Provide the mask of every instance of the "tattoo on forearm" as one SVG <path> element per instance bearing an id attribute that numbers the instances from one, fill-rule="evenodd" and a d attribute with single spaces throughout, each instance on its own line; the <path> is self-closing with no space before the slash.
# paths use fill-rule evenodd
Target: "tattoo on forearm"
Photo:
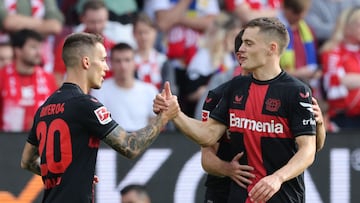
<path id="1" fill-rule="evenodd" d="M 153 143 L 158 136 L 163 126 L 162 120 L 161 119 L 161 115 L 160 115 L 151 120 L 149 125 L 137 131 L 133 132 L 127 132 L 119 126 L 114 129 L 109 135 L 105 137 L 104 141 L 113 148 L 120 153 L 125 156 L 129 158 L 134 158 L 143 152 L 149 145 Z"/>

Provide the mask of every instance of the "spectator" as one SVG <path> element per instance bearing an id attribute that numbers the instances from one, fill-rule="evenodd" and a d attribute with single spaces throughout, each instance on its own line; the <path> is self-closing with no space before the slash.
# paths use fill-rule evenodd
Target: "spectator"
<path id="1" fill-rule="evenodd" d="M 53 72 L 54 60 L 54 55 L 53 51 L 54 45 L 53 41 L 54 36 L 58 34 L 62 31 L 63 25 L 64 20 L 63 15 L 58 8 L 55 0 L 32 0 L 28 1 L 18 0 L 2 0 L 0 3 L 0 26 L 4 32 L 0 36 L 1 38 L 5 38 L 9 33 L 18 31 L 24 29 L 31 29 L 45 36 L 45 40 L 42 44 L 42 63 L 45 70 L 49 72 Z"/>
<path id="2" fill-rule="evenodd" d="M 318 46 L 322 46 L 323 42 L 329 39 L 334 28 L 337 18 L 343 10 L 356 6 L 360 6 L 360 0 L 313 0 L 310 9 L 305 18 L 307 23 L 313 28 L 316 39 L 317 37 Z"/>
<path id="3" fill-rule="evenodd" d="M 240 22 L 234 18 L 226 15 L 227 16 L 219 16 L 212 27 L 205 33 L 199 44 L 199 49 L 191 61 L 187 69 L 187 74 L 189 79 L 187 83 L 185 84 L 188 89 L 189 94 L 186 98 L 188 105 L 192 104 L 191 112 L 196 111 L 196 106 L 201 98 L 206 94 L 208 83 L 212 77 L 227 72 L 232 72 L 239 65 L 234 56 L 233 50 L 234 38 L 241 28 Z"/>
<path id="4" fill-rule="evenodd" d="M 311 2 L 310 0 L 284 0 L 283 5 L 283 11 L 280 15 L 280 18 L 287 27 L 290 37 L 290 42 L 285 52 L 281 58 L 280 66 L 293 76 L 301 80 L 311 86 L 314 92 L 314 96 L 317 98 L 321 98 L 319 80 L 322 74 L 317 61 L 318 53 L 316 43 L 316 39 L 310 26 L 306 22 L 304 18 L 310 6 Z"/>
<path id="5" fill-rule="evenodd" d="M 3 42 L 1 43 L 0 44 L 0 69 L 7 65 L 11 63 L 13 59 L 13 49 L 10 43 L 8 42 Z"/>
<path id="6" fill-rule="evenodd" d="M 63 13 L 65 21 L 65 29 L 79 24 L 79 16 L 77 12 L 76 11 L 76 7 L 75 7 L 78 1 L 79 0 L 57 0 L 58 6 L 62 13 Z M 65 34 L 64 32 L 63 34 Z"/>
<path id="7" fill-rule="evenodd" d="M 132 24 L 136 16 L 138 10 L 138 6 L 136 1 L 134 0 L 124 0 L 120 1 L 108 0 L 103 0 L 105 4 L 109 11 L 109 20 L 118 22 L 125 25 L 126 24 Z M 76 7 L 78 13 L 82 13 L 82 7 L 84 3 L 89 0 L 78 0 Z"/>
<path id="8" fill-rule="evenodd" d="M 244 70 L 242 69 L 240 65 L 239 65 L 233 69 L 230 70 L 223 73 L 217 74 L 212 77 L 208 83 L 206 92 L 208 92 L 213 89 L 214 89 L 220 85 L 218 84 L 222 84 L 230 80 L 234 77 L 240 75 L 244 75 L 249 74 Z M 230 52 L 230 47 L 234 47 L 233 53 L 235 57 L 238 55 L 238 50 L 242 42 L 241 38 L 243 33 L 243 30 L 239 31 L 234 38 L 231 33 L 230 31 L 229 34 L 230 34 L 227 38 L 227 46 Z M 194 118 L 198 119 L 198 120 L 202 119 L 202 112 L 205 100 L 206 100 L 207 96 L 207 94 L 203 94 L 196 106 L 195 111 Z M 234 43 L 230 44 L 230 42 L 231 41 Z M 234 23 L 229 23 L 232 24 Z"/>
<path id="9" fill-rule="evenodd" d="M 109 55 L 112 47 L 115 43 L 122 41 L 129 42 L 129 43 L 134 42 L 132 35 L 132 27 L 125 28 L 120 24 L 116 22 L 112 22 L 108 20 L 108 11 L 103 1 L 99 0 L 88 0 L 84 5 L 83 12 L 81 16 L 80 15 L 81 24 L 74 28 L 73 32 L 85 32 L 99 34 L 104 37 L 104 45 Z M 61 42 L 57 44 L 57 47 L 55 51 L 55 61 L 54 72 L 57 79 L 58 84 L 62 83 L 66 70 L 64 63 L 62 60 L 61 56 L 64 39 L 60 39 Z M 111 71 L 107 73 L 107 77 L 111 76 Z"/>
<path id="10" fill-rule="evenodd" d="M 132 184 L 125 187 L 120 191 L 121 195 L 121 203 L 151 203 L 151 200 L 149 195 L 145 187 L 145 186 L 134 184 Z"/>
<path id="11" fill-rule="evenodd" d="M 198 49 L 197 43 L 200 38 L 207 29 L 212 26 L 215 18 L 219 13 L 219 6 L 217 0 L 200 1 L 188 0 L 150 0 L 145 1 L 144 10 L 152 19 L 154 19 L 160 31 L 166 35 L 165 39 L 167 40 L 166 51 L 167 55 L 172 67 L 175 68 L 176 82 L 177 88 L 176 88 L 180 103 L 185 113 L 189 115 L 193 115 L 194 106 L 194 102 L 188 102 L 187 97 L 189 93 L 188 90 L 191 89 L 187 85 L 189 79 L 186 73 L 186 68 Z"/>
<path id="12" fill-rule="evenodd" d="M 276 17 L 281 9 L 281 4 L 283 0 L 230 0 L 225 0 L 225 5 L 226 9 L 230 12 L 232 12 L 239 18 L 242 23 L 246 23 L 250 20 L 260 17 Z"/>
<path id="13" fill-rule="evenodd" d="M 101 34 L 107 38 L 115 43 L 125 42 L 136 48 L 136 44 L 135 40 L 133 36 L 133 28 L 132 24 L 125 25 L 118 22 L 113 21 L 109 20 L 109 10 L 104 1 L 102 0 L 87 0 L 83 5 L 82 14 L 81 12 L 80 18 L 81 24 L 74 28 L 74 32 L 81 32 L 83 31 L 93 33 Z"/>
<path id="14" fill-rule="evenodd" d="M 62 29 L 62 24 L 64 19 L 62 14 L 58 8 L 55 0 L 33 0 L 29 1 L 7 0 L 2 0 L 0 3 L 0 17 L 1 27 L 7 32 L 13 32 L 18 31 L 22 29 L 32 29 L 44 35 L 52 35 L 60 33 Z"/>
<path id="15" fill-rule="evenodd" d="M 91 93 L 112 112 L 113 118 L 116 121 L 128 132 L 137 130 L 146 126 L 155 115 L 152 110 L 152 103 L 155 96 L 158 92 L 155 86 L 138 80 L 135 77 L 135 70 L 134 51 L 131 46 L 125 43 L 119 43 L 112 48 L 110 58 L 111 65 L 113 69 L 114 74 L 112 78 L 109 78 L 104 81 L 103 86 L 100 90 L 95 90 Z"/>
<path id="16" fill-rule="evenodd" d="M 136 74 L 138 79 L 145 82 L 150 83 L 154 85 L 159 89 L 163 86 L 164 76 L 165 80 L 169 80 L 169 74 L 171 74 L 170 70 L 163 70 L 171 68 L 166 64 L 167 58 L 163 53 L 161 53 L 155 49 L 155 43 L 157 32 L 156 26 L 148 16 L 144 13 L 139 13 L 134 22 L 134 36 L 136 40 L 138 47 L 135 54 L 136 70 Z"/>
<path id="17" fill-rule="evenodd" d="M 54 79 L 52 75 L 44 71 L 40 65 L 41 63 L 41 48 L 43 37 L 38 33 L 31 30 L 21 30 L 21 31 L 14 33 L 11 38 L 13 49 L 14 47 L 14 62 L 6 66 L 0 70 L 0 92 L 0 130 L 8 132 L 20 132 L 27 131 L 31 128 L 33 121 L 33 117 L 38 107 L 46 100 L 49 95 L 55 91 L 57 87 Z"/>
<path id="18" fill-rule="evenodd" d="M 321 55 L 324 73 L 324 87 L 326 94 L 329 107 L 328 112 L 331 121 L 335 123 L 341 130 L 359 129 L 360 123 L 360 82 L 360 63 L 359 59 L 360 55 L 359 48 L 360 39 L 359 38 L 360 33 L 359 29 L 360 23 L 360 7 L 355 7 L 345 11 L 340 15 L 337 28 L 334 33 L 341 33 L 337 35 L 335 34 L 334 35 L 331 46 L 325 46 L 330 44 L 326 43 L 325 44 L 322 50 Z"/>

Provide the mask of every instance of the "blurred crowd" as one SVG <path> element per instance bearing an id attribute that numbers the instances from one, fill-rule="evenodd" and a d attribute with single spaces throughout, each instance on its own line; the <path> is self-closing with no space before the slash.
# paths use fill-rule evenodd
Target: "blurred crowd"
<path id="1" fill-rule="evenodd" d="M 287 27 L 290 37 L 290 43 L 281 59 L 281 68 L 309 85 L 313 91 L 313 95 L 319 102 L 323 112 L 328 132 L 360 129 L 360 0 L 123 0 L 119 1 L 109 0 L 0 0 L 0 131 L 9 132 L 24 132 L 31 128 L 33 116 L 36 110 L 45 99 L 62 84 L 66 71 L 62 58 L 62 45 L 66 36 L 74 32 L 88 32 L 102 35 L 108 54 L 108 63 L 110 68 L 102 89 L 91 92 L 111 110 L 109 111 L 122 116 L 114 119 L 130 132 L 145 126 L 154 116 L 152 109 L 152 100 L 161 89 L 165 81 L 170 81 L 174 93 L 178 96 L 181 108 L 188 116 L 199 118 L 204 97 L 209 89 L 213 88 L 241 73 L 241 66 L 236 59 L 234 51 L 234 39 L 245 23 L 252 19 L 263 16 L 279 18 Z M 174 130 L 173 126 L 169 125 L 166 130 Z"/>

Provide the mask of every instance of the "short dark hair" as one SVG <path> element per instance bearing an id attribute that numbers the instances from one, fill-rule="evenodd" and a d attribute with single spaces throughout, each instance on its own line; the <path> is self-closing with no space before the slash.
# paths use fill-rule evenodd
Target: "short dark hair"
<path id="1" fill-rule="evenodd" d="M 71 67 L 76 66 L 84 55 L 89 53 L 89 51 L 93 50 L 93 49 L 97 43 L 103 43 L 103 37 L 100 37 L 102 36 L 96 34 L 88 33 L 80 32 L 82 33 L 74 33 L 67 36 L 64 43 L 62 53 L 62 58 L 64 62 L 66 67 Z"/>
<path id="2" fill-rule="evenodd" d="M 44 38 L 43 37 L 41 34 L 33 30 L 27 29 L 23 29 L 21 30 L 10 34 L 10 38 L 11 44 L 13 47 L 22 48 L 29 39 L 33 39 L 37 41 L 42 42 Z"/>
<path id="3" fill-rule="evenodd" d="M 113 46 L 111 50 L 111 56 L 112 58 L 112 53 L 116 51 L 130 51 L 134 52 L 134 50 L 129 44 L 121 42 L 122 43 L 119 43 Z"/>
<path id="4" fill-rule="evenodd" d="M 120 192 L 121 195 L 124 195 L 132 191 L 134 191 L 138 194 L 144 195 L 149 197 L 149 195 L 145 186 L 144 185 L 136 184 L 132 184 L 125 186 Z"/>
<path id="5" fill-rule="evenodd" d="M 278 18 L 272 17 L 262 17 L 251 20 L 244 27 L 244 29 L 251 27 L 259 27 L 260 31 L 259 32 L 271 37 L 278 43 L 279 47 L 279 54 L 283 53 L 289 43 L 289 34 L 286 27 Z"/>
<path id="6" fill-rule="evenodd" d="M 242 38 L 244 31 L 244 29 L 243 29 L 236 35 L 234 45 L 235 43 L 234 50 L 235 53 L 239 51 L 239 49 L 242 44 Z"/>

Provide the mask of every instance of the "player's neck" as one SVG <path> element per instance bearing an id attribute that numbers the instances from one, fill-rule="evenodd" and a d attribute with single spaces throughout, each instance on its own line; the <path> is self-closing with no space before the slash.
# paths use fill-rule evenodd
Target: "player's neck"
<path id="1" fill-rule="evenodd" d="M 81 74 L 74 74 L 70 71 L 68 69 L 68 72 L 64 81 L 64 82 L 68 83 L 72 83 L 78 85 L 82 91 L 86 94 L 88 94 L 90 90 L 90 88 L 86 82 L 86 80 L 79 76 Z"/>
<path id="2" fill-rule="evenodd" d="M 261 81 L 265 81 L 270 80 L 276 77 L 280 74 L 282 70 L 280 67 L 279 63 L 275 60 L 269 63 L 265 63 L 267 64 L 253 71 L 253 77 L 258 80 Z"/>

